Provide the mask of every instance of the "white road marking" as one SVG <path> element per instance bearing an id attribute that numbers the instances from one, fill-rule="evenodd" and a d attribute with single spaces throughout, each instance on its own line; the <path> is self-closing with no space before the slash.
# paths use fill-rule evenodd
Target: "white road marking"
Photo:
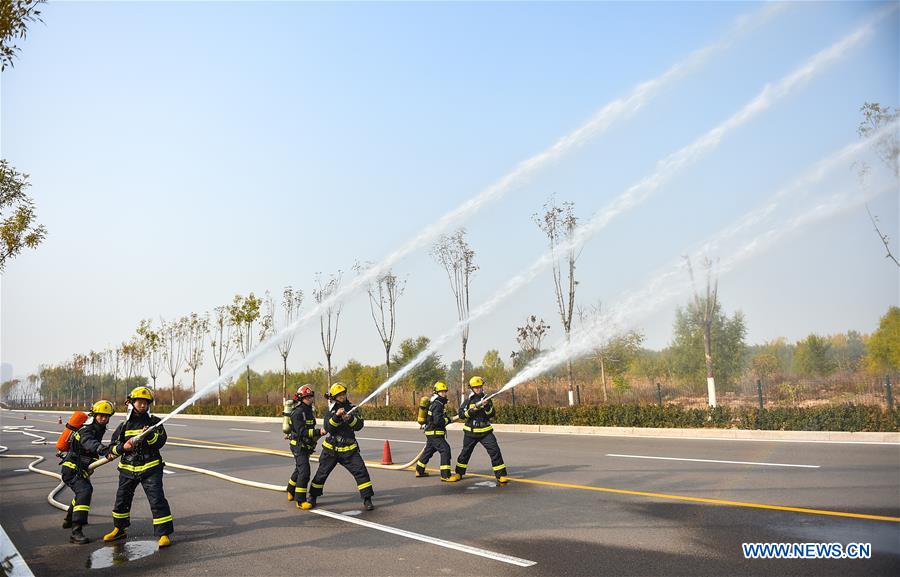
<path id="1" fill-rule="evenodd" d="M 1 525 L 0 525 L 0 558 L 2 558 L 4 566 L 3 575 L 7 575 L 10 577 L 34 577 L 33 573 Z"/>
<path id="2" fill-rule="evenodd" d="M 401 536 L 458 551 L 522 567 L 534 566 L 536 562 L 486 550 L 429 536 L 347 516 L 322 509 L 312 509 L 310 512 L 342 521 Z"/>
<path id="3" fill-rule="evenodd" d="M 164 425 L 167 427 L 171 426 L 180 427 L 186 427 L 188 426 L 183 424 L 179 424 L 168 422 Z"/>
<path id="4" fill-rule="evenodd" d="M 252 432 L 269 433 L 272 431 L 264 430 L 245 429 L 241 428 L 229 428 L 229 430 L 235 431 Z"/>
<path id="5" fill-rule="evenodd" d="M 26 468 L 24 469 L 16 469 L 12 472 L 27 472 L 30 470 Z"/>
<path id="6" fill-rule="evenodd" d="M 170 470 L 164 468 L 163 471 L 166 474 L 175 474 L 174 471 L 170 471 Z"/>
<path id="7" fill-rule="evenodd" d="M 423 441 L 398 440 L 393 439 L 373 438 L 359 437 L 355 437 L 359 440 L 363 440 L 382 441 L 387 440 L 393 443 L 405 443 L 420 444 L 422 445 L 427 444 Z"/>
<path id="8" fill-rule="evenodd" d="M 607 454 L 608 457 L 636 458 L 641 459 L 669 460 L 678 461 L 701 462 L 750 465 L 769 466 L 804 468 L 821 468 L 817 465 L 791 464 L 737 461 L 727 460 L 718 460 L 668 457 L 634 455 L 618 454 Z"/>

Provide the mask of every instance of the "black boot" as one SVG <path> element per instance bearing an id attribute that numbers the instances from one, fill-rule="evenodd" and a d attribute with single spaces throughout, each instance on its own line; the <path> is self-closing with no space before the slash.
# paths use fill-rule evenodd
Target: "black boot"
<path id="1" fill-rule="evenodd" d="M 72 528 L 72 522 L 70 517 L 66 517 L 63 522 L 62 527 L 64 529 L 68 529 Z"/>
<path id="2" fill-rule="evenodd" d="M 82 532 L 82 525 L 74 525 L 72 533 L 70 537 L 70 542 L 81 545 L 89 543 L 90 539 L 85 536 Z"/>
<path id="3" fill-rule="evenodd" d="M 364 506 L 367 511 L 371 511 L 375 508 L 373 504 L 372 503 L 371 497 L 366 497 L 363 502 Z"/>

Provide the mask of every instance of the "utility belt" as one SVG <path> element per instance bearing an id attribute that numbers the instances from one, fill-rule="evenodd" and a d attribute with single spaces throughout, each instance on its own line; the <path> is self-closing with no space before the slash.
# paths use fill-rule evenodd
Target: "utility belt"
<path id="1" fill-rule="evenodd" d="M 446 435 L 446 430 L 442 428 L 440 429 L 434 428 L 436 429 L 426 429 L 425 431 L 425 435 L 428 436 L 442 436 Z"/>
<path id="2" fill-rule="evenodd" d="M 475 435 L 485 434 L 494 430 L 490 422 L 484 419 L 474 419 L 476 420 L 467 421 L 463 427 L 464 432 Z"/>

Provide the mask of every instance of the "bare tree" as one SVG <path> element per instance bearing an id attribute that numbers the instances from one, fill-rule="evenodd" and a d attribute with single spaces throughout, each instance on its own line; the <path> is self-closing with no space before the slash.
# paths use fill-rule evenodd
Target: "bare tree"
<path id="1" fill-rule="evenodd" d="M 247 297 L 235 296 L 233 303 L 229 308 L 231 323 L 234 327 L 235 342 L 241 355 L 246 358 L 255 345 L 253 328 L 255 323 L 259 320 L 262 301 L 251 292 Z M 250 406 L 250 392 L 251 384 L 249 363 L 246 367 L 246 405 Z"/>
<path id="2" fill-rule="evenodd" d="M 575 292 L 577 284 L 575 277 L 575 263 L 578 257 L 574 247 L 570 244 L 564 255 L 559 255 L 560 247 L 573 239 L 577 223 L 577 218 L 574 213 L 574 202 L 563 202 L 561 206 L 557 206 L 555 197 L 551 196 L 550 200 L 544 204 L 544 214 L 535 213 L 532 217 L 536 225 L 547 235 L 553 258 L 552 271 L 557 307 L 563 327 L 567 344 L 570 340 L 575 302 Z M 568 401 L 570 406 L 575 404 L 575 389 L 572 362 L 571 358 L 567 358 L 566 363 L 568 386 Z"/>
<path id="3" fill-rule="evenodd" d="M 323 314 L 320 314 L 320 335 L 326 359 L 327 376 L 328 386 L 332 385 L 332 356 L 338 332 L 340 316 L 343 304 L 330 303 L 326 308 Z M 316 302 L 321 304 L 339 289 L 342 278 L 342 271 L 339 270 L 336 274 L 331 275 L 323 285 L 321 273 L 316 274 L 315 282 L 316 286 L 313 290 L 313 295 Z"/>
<path id="4" fill-rule="evenodd" d="M 208 315 L 199 315 L 196 313 L 192 313 L 185 319 L 186 371 L 192 372 L 192 395 L 196 393 L 196 372 L 203 363 L 203 353 L 206 336 L 209 331 L 209 319 Z"/>
<path id="5" fill-rule="evenodd" d="M 294 290 L 291 286 L 286 286 L 283 291 L 281 305 L 283 327 L 290 326 L 298 316 L 303 302 L 304 295 L 301 289 Z M 294 338 L 294 332 L 290 331 L 277 345 L 277 349 L 283 360 L 282 397 L 286 399 L 287 360 L 293 344 Z M 277 324 L 273 316 L 273 331 L 276 330 Z"/>
<path id="6" fill-rule="evenodd" d="M 713 272 L 713 263 L 708 257 L 704 258 L 702 265 L 706 272 L 706 280 L 705 295 L 701 295 L 697 290 L 693 268 L 689 257 L 684 256 L 694 290 L 694 308 L 692 312 L 696 317 L 696 323 L 703 329 L 703 337 L 706 367 L 707 371 L 708 399 L 709 405 L 713 407 L 717 405 L 711 345 L 711 334 L 714 317 L 717 307 L 717 287 L 718 281 Z"/>
<path id="7" fill-rule="evenodd" d="M 519 351 L 513 351 L 510 356 L 513 362 L 513 368 L 517 370 L 522 368 L 540 354 L 542 341 L 549 332 L 551 326 L 542 319 L 538 319 L 536 315 L 530 315 L 523 326 L 517 328 L 517 339 L 520 349 Z M 537 389 L 537 402 L 540 407 L 541 404 L 540 391 L 540 386 Z"/>
<path id="8" fill-rule="evenodd" d="M 468 244 L 465 237 L 466 233 L 465 228 L 461 228 L 451 235 L 441 235 L 432 248 L 431 254 L 440 265 L 444 268 L 447 275 L 451 290 L 455 298 L 459 321 L 465 325 L 461 333 L 461 343 L 462 347 L 460 371 L 460 398 L 464 396 L 466 376 L 465 371 L 467 345 L 469 337 L 469 294 L 470 278 L 479 268 L 474 262 L 475 253 Z"/>
<path id="9" fill-rule="evenodd" d="M 878 225 L 878 219 L 871 212 L 867 205 L 866 208 L 867 212 L 877 234 L 881 240 L 885 247 L 886 253 L 885 257 L 891 259 L 900 268 L 900 261 L 893 254 L 890 247 L 890 239 L 887 234 L 882 233 Z"/>
<path id="10" fill-rule="evenodd" d="M 111 374 L 113 378 L 113 386 L 112 399 L 115 401 L 118 391 L 118 380 L 123 360 L 121 354 L 121 349 L 117 347 L 106 349 L 105 353 L 107 364 L 110 369 Z"/>
<path id="11" fill-rule="evenodd" d="M 181 318 L 168 323 L 161 319 L 161 329 L 160 331 L 163 342 L 163 359 L 167 369 L 171 377 L 171 400 L 173 407 L 175 404 L 175 377 L 179 371 L 184 360 L 185 344 L 185 332 L 186 318 Z"/>
<path id="12" fill-rule="evenodd" d="M 148 319 L 140 322 L 137 332 L 140 337 L 141 350 L 140 355 L 146 363 L 148 371 L 153 383 L 153 389 L 156 390 L 156 381 L 162 361 L 162 339 L 159 332 L 153 330 L 151 321 Z"/>
<path id="13" fill-rule="evenodd" d="M 231 348 L 235 338 L 233 321 L 228 305 L 223 305 L 214 308 L 211 322 L 210 333 L 210 345 L 219 378 L 220 380 L 223 367 L 230 358 L 232 352 Z M 217 405 L 221 407 L 221 383 L 219 383 L 217 389 Z"/>
<path id="14" fill-rule="evenodd" d="M 143 348 L 139 339 L 133 338 L 131 341 L 122 343 L 120 350 L 124 360 L 124 369 L 126 381 L 126 386 L 123 391 L 123 397 L 127 398 L 129 392 L 127 389 L 127 382 L 132 378 L 138 374 L 143 361 Z"/>
<path id="15" fill-rule="evenodd" d="M 390 353 L 394 339 L 396 324 L 396 303 L 405 290 L 405 280 L 401 280 L 389 269 L 377 277 L 374 281 L 369 283 L 367 287 L 371 314 L 385 351 L 385 378 L 390 378 Z M 370 267 L 371 263 L 358 263 L 354 268 L 360 273 Z M 390 387 L 385 392 L 385 406 L 390 405 Z"/>

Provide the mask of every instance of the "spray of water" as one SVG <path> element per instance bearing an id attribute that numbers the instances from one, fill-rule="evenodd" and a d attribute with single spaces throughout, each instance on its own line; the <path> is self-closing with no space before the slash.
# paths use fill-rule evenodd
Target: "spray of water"
<path id="1" fill-rule="evenodd" d="M 368 268 L 350 282 L 260 344 L 243 359 L 234 360 L 225 367 L 220 377 L 200 389 L 170 414 L 177 414 L 219 385 L 226 383 L 243 369 L 330 307 L 337 305 L 362 290 L 406 256 L 427 245 L 455 224 L 473 215 L 490 202 L 497 201 L 510 191 L 525 184 L 538 172 L 603 132 L 615 122 L 629 117 L 638 111 L 655 96 L 675 81 L 703 66 L 710 58 L 730 47 L 738 38 L 775 17 L 785 9 L 784 5 L 771 4 L 755 14 L 740 16 L 722 39 L 691 54 L 684 60 L 674 65 L 657 78 L 639 84 L 626 96 L 609 103 L 595 113 L 587 122 L 559 140 L 546 150 L 518 164 L 514 169 L 474 197 L 442 216 L 380 262 Z"/>
<path id="2" fill-rule="evenodd" d="M 837 60 L 851 48 L 870 34 L 876 22 L 887 15 L 889 11 L 883 11 L 874 19 L 860 27 L 833 45 L 817 54 L 807 62 L 774 85 L 767 85 L 758 95 L 732 116 L 690 144 L 670 155 L 658 163 L 654 172 L 629 188 L 621 194 L 605 209 L 595 214 L 588 223 L 577 228 L 575 234 L 557 247 L 558 254 L 572 250 L 576 251 L 618 216 L 641 203 L 676 174 L 718 147 L 725 135 L 744 124 L 805 83 Z M 488 314 L 507 298 L 534 280 L 537 275 L 551 266 L 557 254 L 549 250 L 524 271 L 511 278 L 492 297 L 471 312 L 468 319 L 461 321 L 448 331 L 431 341 L 426 348 L 367 396 L 359 405 L 363 405 L 401 379 L 472 322 Z"/>
<path id="3" fill-rule="evenodd" d="M 640 291 L 635 292 L 605 315 L 599 315 L 584 327 L 575 332 L 568 343 L 564 342 L 541 355 L 527 365 L 491 397 L 511 389 L 520 384 L 531 380 L 570 359 L 587 353 L 601 345 L 616 334 L 620 334 L 625 327 L 645 318 L 676 297 L 687 292 L 692 286 L 679 266 L 656 277 Z M 806 211 L 757 235 L 744 243 L 733 253 L 719 262 L 719 274 L 725 274 L 741 263 L 766 250 L 792 233 L 855 208 L 884 193 L 896 190 L 896 183 L 891 183 L 882 187 L 873 193 L 851 194 L 844 192 L 835 194 Z"/>

